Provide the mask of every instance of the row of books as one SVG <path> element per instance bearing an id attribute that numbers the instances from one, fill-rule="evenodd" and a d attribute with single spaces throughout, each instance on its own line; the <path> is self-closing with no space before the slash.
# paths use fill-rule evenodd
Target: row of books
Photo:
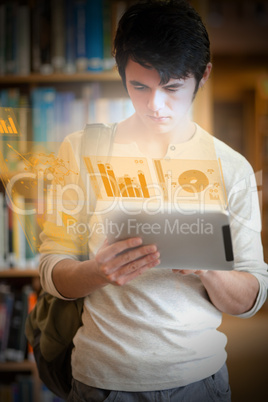
<path id="1" fill-rule="evenodd" d="M 21 213 L 17 213 L 8 201 L 8 196 L 0 191 L 0 271 L 15 267 L 15 268 L 22 269 L 36 268 L 38 264 L 38 257 L 37 248 L 38 234 L 36 218 L 35 214 L 24 215 L 24 211 L 30 207 L 26 205 L 26 200 L 24 197 L 14 193 L 13 198 L 14 203 L 19 210 L 16 211 Z"/>
<path id="2" fill-rule="evenodd" d="M 47 74 L 54 72 L 64 71 L 70 73 L 77 71 L 100 71 L 106 69 L 111 69 L 114 65 L 114 60 L 112 56 L 112 41 L 118 21 L 127 6 L 126 1 L 94 0 L 59 0 L 55 1 L 41 0 L 19 2 L 15 0 L 5 0 L 0 3 L 0 75 L 11 74 L 27 75 L 31 72 Z"/>
<path id="3" fill-rule="evenodd" d="M 68 133 L 83 129 L 86 123 L 112 123 L 123 120 L 133 114 L 134 110 L 133 106 L 129 98 L 109 98 L 101 96 L 101 89 L 99 83 L 93 83 L 83 87 L 81 96 L 77 96 L 72 92 L 60 92 L 52 87 L 34 89 L 31 94 L 33 119 L 32 118 L 33 136 L 33 141 L 61 142 Z"/>
<path id="4" fill-rule="evenodd" d="M 0 383 L 0 401 L 7 402 L 35 402 L 34 391 L 34 378 L 29 375 L 21 374 L 16 376 L 16 378 L 10 383 Z M 63 402 L 63 399 L 55 395 L 44 385 L 42 385 L 39 396 L 39 400 L 42 402 Z"/>
<path id="5" fill-rule="evenodd" d="M 33 360 L 33 354 L 31 346 L 28 343 L 24 331 L 26 318 L 29 312 L 34 306 L 36 304 L 37 296 L 36 292 L 28 285 L 24 286 L 21 290 L 13 289 L 8 285 L 1 283 L 0 286 L 0 361 L 3 362 L 11 361 L 16 362 L 21 362 L 26 359 Z"/>
<path id="6" fill-rule="evenodd" d="M 126 97 L 110 98 L 103 96 L 100 83 L 94 82 L 82 86 L 81 93 L 77 94 L 71 91 L 60 91 L 53 87 L 39 87 L 32 90 L 29 96 L 25 94 L 18 88 L 7 89 L 0 91 L 0 107 L 11 108 L 13 109 L 17 120 L 20 133 L 20 141 L 27 141 L 61 142 L 67 134 L 83 129 L 86 123 L 112 123 L 123 120 L 135 112 L 130 99 Z"/>

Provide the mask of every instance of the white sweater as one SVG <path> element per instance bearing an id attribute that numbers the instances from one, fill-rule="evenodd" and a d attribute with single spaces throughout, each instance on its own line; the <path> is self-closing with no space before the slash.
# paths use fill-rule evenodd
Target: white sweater
<path id="1" fill-rule="evenodd" d="M 222 314 L 210 301 L 203 285 L 196 275 L 184 276 L 175 274 L 169 269 L 162 269 L 155 267 L 121 288 L 109 285 L 94 292 L 84 299 L 83 325 L 75 335 L 72 359 L 73 377 L 88 385 L 105 389 L 137 392 L 142 391 L 158 390 L 183 386 L 211 375 L 220 369 L 226 360 L 226 336 L 217 330 L 221 323 Z M 267 295 L 267 267 L 264 262 L 260 234 L 260 218 L 258 200 L 253 170 L 245 158 L 197 126 L 195 136 L 187 143 L 171 144 L 165 158 L 203 160 L 220 158 L 228 197 L 235 262 L 235 269 L 252 273 L 258 279 L 260 286 L 259 294 L 255 304 L 251 311 L 240 316 L 245 318 L 253 315 L 262 307 Z M 50 242 L 47 235 L 42 234 L 44 244 L 41 248 L 40 274 L 42 286 L 50 293 L 61 298 L 52 281 L 52 270 L 57 262 L 65 258 L 78 259 L 76 255 L 69 253 L 64 255 L 62 250 L 56 251 L 48 251 Z M 144 157 L 135 143 L 130 144 L 114 144 L 113 155 Z M 70 135 L 67 139 L 79 164 L 78 146 L 81 136 L 80 132 Z M 90 240 L 90 252 L 94 255 L 103 240 L 103 235 L 94 233 Z"/>

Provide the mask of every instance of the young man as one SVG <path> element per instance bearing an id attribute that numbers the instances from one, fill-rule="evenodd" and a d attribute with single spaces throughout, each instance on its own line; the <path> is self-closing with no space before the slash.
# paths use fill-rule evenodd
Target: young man
<path id="1" fill-rule="evenodd" d="M 228 197 L 236 268 L 232 271 L 202 270 L 183 270 L 178 260 L 178 270 L 157 267 L 162 257 L 155 245 L 143 245 L 140 236 L 109 244 L 102 233 L 91 233 L 89 244 L 92 258 L 81 262 L 75 253 L 62 251 L 60 247 L 50 248 L 51 239 L 45 231 L 41 236 L 43 240 L 40 274 L 43 287 L 52 294 L 64 299 L 84 297 L 83 325 L 78 331 L 74 340 L 75 347 L 72 354 L 73 387 L 67 401 L 192 401 L 201 402 L 231 400 L 226 366 L 225 335 L 217 331 L 223 312 L 243 317 L 250 317 L 260 309 L 266 298 L 267 290 L 267 268 L 264 262 L 260 237 L 258 200 L 249 188 L 253 178 L 252 168 L 244 158 L 203 130 L 189 118 L 189 111 L 197 91 L 208 80 L 211 69 L 208 35 L 200 17 L 187 1 L 147 1 L 131 6 L 120 21 L 115 40 L 115 56 L 119 72 L 136 111 L 130 118 L 110 127 L 114 138 L 112 156 L 145 158 L 149 167 L 153 159 L 179 160 L 220 158 Z M 78 161 L 81 132 L 70 135 L 66 140 Z M 232 191 L 235 184 L 242 181 L 246 184 L 238 191 Z M 94 217 L 89 222 L 93 229 Z"/>

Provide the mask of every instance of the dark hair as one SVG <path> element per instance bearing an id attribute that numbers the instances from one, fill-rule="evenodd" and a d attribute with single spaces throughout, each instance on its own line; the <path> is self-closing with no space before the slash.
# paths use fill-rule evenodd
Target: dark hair
<path id="1" fill-rule="evenodd" d="M 199 15 L 187 0 L 146 0 L 138 3 L 130 7 L 124 14 L 119 22 L 114 42 L 114 54 L 118 69 L 124 85 L 126 87 L 125 69 L 129 58 L 148 68 L 155 68 L 159 73 L 161 80 L 161 84 L 166 84 L 172 78 L 186 78 L 193 74 L 196 80 L 196 91 L 205 71 L 206 67 L 210 60 L 210 43 L 207 31 Z"/>

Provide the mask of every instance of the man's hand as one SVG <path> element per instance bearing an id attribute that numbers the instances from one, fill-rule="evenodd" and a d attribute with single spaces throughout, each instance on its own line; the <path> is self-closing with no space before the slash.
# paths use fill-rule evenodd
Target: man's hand
<path id="1" fill-rule="evenodd" d="M 178 274 L 187 275 L 194 274 L 198 275 L 207 292 L 212 304 L 222 312 L 230 314 L 237 315 L 247 312 L 253 307 L 257 297 L 259 289 L 259 283 L 255 276 L 249 273 L 241 271 L 225 271 L 203 270 L 174 270 L 172 271 Z"/>
<path id="2" fill-rule="evenodd" d="M 132 238 L 123 241 L 119 241 L 110 245 L 107 240 L 103 244 L 98 251 L 94 259 L 83 261 L 76 261 L 72 259 L 63 259 L 54 266 L 52 274 L 52 279 L 56 288 L 61 295 L 67 298 L 75 298 L 84 297 L 101 288 L 110 284 L 121 286 L 132 280 L 149 269 L 154 267 L 160 263 L 159 254 L 155 245 L 149 245 L 143 246 L 141 238 Z"/>
<path id="3" fill-rule="evenodd" d="M 119 241 L 110 245 L 107 240 L 104 243 L 97 253 L 94 262 L 94 273 L 100 276 L 106 282 L 114 285 L 121 286 L 132 280 L 149 269 L 159 265 L 160 261 L 159 259 L 160 255 L 155 245 L 150 245 L 142 246 L 142 240 L 139 238 L 132 238 L 127 240 Z"/>

